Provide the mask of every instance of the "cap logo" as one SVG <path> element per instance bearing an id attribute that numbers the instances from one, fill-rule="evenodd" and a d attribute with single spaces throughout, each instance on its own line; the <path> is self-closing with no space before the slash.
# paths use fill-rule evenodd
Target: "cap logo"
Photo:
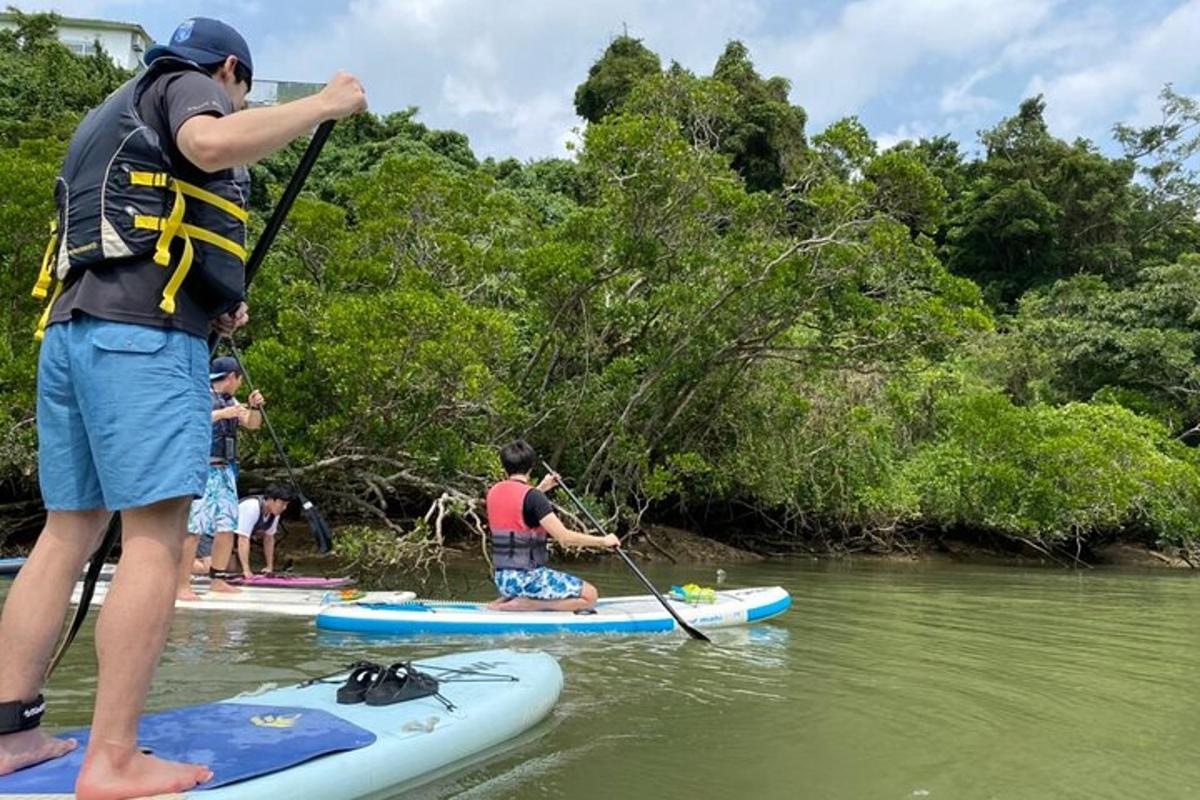
<path id="1" fill-rule="evenodd" d="M 172 36 L 172 43 L 182 43 L 189 39 L 193 31 L 194 19 L 188 19 L 179 25 Z"/>

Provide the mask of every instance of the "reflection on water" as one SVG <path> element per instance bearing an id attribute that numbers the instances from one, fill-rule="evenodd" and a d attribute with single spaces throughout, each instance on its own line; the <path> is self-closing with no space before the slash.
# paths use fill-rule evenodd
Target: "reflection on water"
<path id="1" fill-rule="evenodd" d="M 1200 584 L 1190 575 L 916 566 L 777 564 L 727 567 L 729 585 L 782 584 L 795 596 L 791 613 L 761 626 L 712 632 L 713 646 L 672 635 L 395 639 L 318 634 L 305 619 L 194 612 L 178 614 L 150 702 L 152 709 L 201 702 L 334 671 L 358 657 L 387 661 L 497 645 L 545 649 L 560 659 L 567 679 L 562 701 L 549 721 L 493 758 L 407 795 L 422 800 L 547 797 L 762 798 L 1157 798 L 1194 796 L 1200 789 L 1200 763 L 1191 756 L 1200 739 L 1200 719 L 1191 680 L 1200 658 Z M 48 691 L 52 725 L 86 724 L 94 682 L 89 623 Z M 635 593 L 638 585 L 622 571 L 584 570 L 608 594 Z M 651 575 L 662 585 L 692 580 L 711 585 L 710 569 L 658 568 Z M 454 576 L 455 586 L 471 585 L 471 599 L 487 599 L 488 583 L 473 576 Z"/>

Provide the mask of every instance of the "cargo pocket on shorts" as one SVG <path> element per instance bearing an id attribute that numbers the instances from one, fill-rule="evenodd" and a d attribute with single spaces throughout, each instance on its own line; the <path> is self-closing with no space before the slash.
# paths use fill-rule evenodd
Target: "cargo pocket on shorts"
<path id="1" fill-rule="evenodd" d="M 152 355 L 162 350 L 167 342 L 168 330 L 136 325 L 130 325 L 119 328 L 106 328 L 92 332 L 92 343 L 98 349 L 106 352 L 136 355 Z"/>

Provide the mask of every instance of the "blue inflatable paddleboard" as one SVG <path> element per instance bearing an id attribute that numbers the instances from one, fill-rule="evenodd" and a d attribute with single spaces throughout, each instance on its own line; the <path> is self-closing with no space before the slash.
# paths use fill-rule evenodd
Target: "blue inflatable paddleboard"
<path id="1" fill-rule="evenodd" d="M 0 560 L 0 576 L 8 576 L 15 575 L 26 562 L 26 558 L 4 558 Z"/>
<path id="2" fill-rule="evenodd" d="M 323 607 L 316 619 L 319 628 L 332 631 L 377 634 L 420 634 L 475 635 L 589 633 L 624 634 L 666 633 L 678 629 L 677 622 L 653 595 L 601 598 L 592 615 L 544 611 L 520 612 L 492 610 L 480 603 L 433 601 L 416 601 L 401 603 L 350 602 Z M 787 590 L 777 586 L 749 588 L 714 592 L 709 602 L 694 602 L 683 599 L 667 598 L 674 610 L 692 627 L 707 629 L 751 624 L 784 613 L 792 603 Z"/>
<path id="3" fill-rule="evenodd" d="M 221 702 L 171 710 L 142 718 L 138 744 L 161 758 L 207 765 L 215 775 L 209 783 L 174 798 L 214 800 L 262 800 L 266 798 L 320 798 L 324 800 L 349 800 L 403 792 L 481 756 L 540 722 L 556 704 L 563 683 L 558 663 L 545 653 L 496 650 L 470 652 L 420 661 L 413 666 L 441 680 L 440 694 L 455 707 L 450 709 L 434 696 L 384 706 L 338 705 L 334 696 L 341 681 L 274 689 Z M 0 777 L 0 797 L 70 798 L 81 766 L 88 730 L 60 734 L 78 739 L 81 746 L 65 757 Z"/>

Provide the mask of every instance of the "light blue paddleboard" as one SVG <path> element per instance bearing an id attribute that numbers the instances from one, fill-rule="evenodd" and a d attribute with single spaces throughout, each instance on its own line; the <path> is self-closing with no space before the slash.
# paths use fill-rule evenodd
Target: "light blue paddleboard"
<path id="1" fill-rule="evenodd" d="M 556 661 L 545 653 L 495 650 L 470 652 L 418 661 L 413 666 L 441 680 L 440 694 L 455 707 L 451 710 L 433 696 L 387 706 L 337 705 L 335 698 L 338 682 L 275 689 L 219 702 L 149 715 L 141 721 L 139 744 L 162 758 L 209 765 L 215 777 L 206 787 L 167 797 L 200 800 L 281 800 L 288 798 L 355 800 L 384 794 L 395 795 L 487 755 L 549 715 L 562 689 L 562 674 Z M 0 778 L 0 797 L 69 798 L 82 760 L 87 731 L 79 731 L 81 746 L 68 756 Z"/>
<path id="2" fill-rule="evenodd" d="M 516 612 L 491 610 L 481 603 L 422 601 L 403 603 L 356 602 L 326 606 L 317 616 L 317 627 L 333 631 L 376 634 L 474 634 L 478 635 L 584 633 L 635 634 L 670 632 L 678 627 L 676 621 L 653 595 L 600 599 L 595 614 L 583 615 L 565 612 Z M 668 598 L 675 611 L 691 626 L 704 629 L 744 625 L 767 619 L 785 612 L 791 605 L 790 595 L 782 587 L 759 587 L 717 592 L 712 603 L 696 603 Z"/>
<path id="3" fill-rule="evenodd" d="M 24 558 L 2 558 L 0 561 L 0 576 L 10 576 L 16 574 L 27 560 Z"/>

